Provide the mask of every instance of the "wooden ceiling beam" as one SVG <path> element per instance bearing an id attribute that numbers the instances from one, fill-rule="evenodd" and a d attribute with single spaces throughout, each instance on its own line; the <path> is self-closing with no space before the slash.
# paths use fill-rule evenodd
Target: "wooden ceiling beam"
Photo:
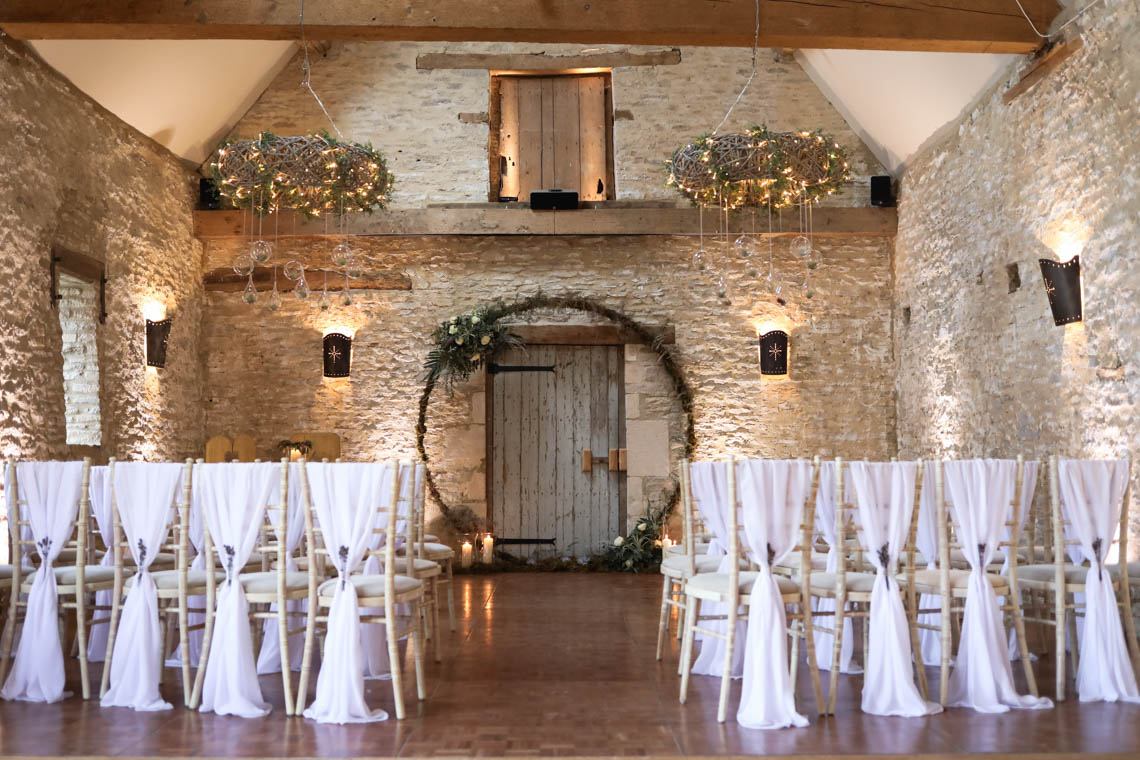
<path id="1" fill-rule="evenodd" d="M 645 45 L 750 46 L 753 40 L 754 6 L 752 0 L 595 0 L 591 2 L 551 2 L 547 0 L 410 0 L 400 3 L 362 3 L 357 0 L 323 0 L 306 8 L 306 33 L 309 38 L 327 40 L 452 41 Z M 991 0 L 945 0 L 937 4 L 916 0 L 887 0 L 872 3 L 855 0 L 760 0 L 760 46 L 772 48 L 838 48 L 987 53 L 1030 53 L 1041 44 L 1014 3 L 996 3 Z M 5 0 L 0 6 L 0 28 L 18 39 L 300 39 L 297 4 L 275 0 L 154 0 L 145 4 L 129 0 L 55 0 Z M 1038 28 L 1047 28 L 1061 8 L 1055 0 L 1021 0 Z"/>

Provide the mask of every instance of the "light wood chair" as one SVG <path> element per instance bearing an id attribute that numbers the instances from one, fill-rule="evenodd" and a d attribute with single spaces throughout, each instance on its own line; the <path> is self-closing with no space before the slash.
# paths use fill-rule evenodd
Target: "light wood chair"
<path id="1" fill-rule="evenodd" d="M 308 486 L 304 476 L 304 459 L 298 471 L 301 482 L 301 517 L 304 521 L 306 540 L 302 541 L 305 562 L 297 564 L 306 567 L 304 571 L 288 571 L 289 551 L 284 537 L 289 534 L 289 488 L 290 466 L 287 458 L 282 458 L 279 501 L 266 507 L 266 520 L 269 530 L 262 533 L 264 538 L 258 549 L 263 565 L 273 558 L 272 569 L 240 573 L 239 579 L 250 606 L 249 617 L 251 621 L 276 620 L 281 660 L 281 673 L 286 715 L 300 715 L 300 704 L 303 694 L 294 700 L 291 662 L 289 648 L 289 637 L 298 633 L 309 633 L 308 615 L 302 627 L 290 631 L 289 622 L 288 601 L 308 599 L 310 607 L 316 606 L 318 582 L 313 553 L 313 524 L 308 495 Z M 254 630 L 260 633 L 263 626 L 255 625 Z M 259 641 L 253 651 L 260 650 Z"/>
<path id="2" fill-rule="evenodd" d="M 1059 490 L 1058 457 L 1054 456 L 1049 459 L 1049 496 L 1053 562 L 1026 565 L 1020 569 L 1020 587 L 1031 594 L 1040 595 L 1044 608 L 1052 607 L 1052 615 L 1042 614 L 1037 605 L 1032 605 L 1034 612 L 1026 620 L 1040 625 L 1053 627 L 1055 632 L 1055 697 L 1058 702 L 1065 700 L 1066 658 L 1066 629 L 1072 648 L 1072 670 L 1075 677 L 1079 661 L 1076 617 L 1083 614 L 1083 605 L 1077 603 L 1074 594 L 1085 592 L 1086 564 L 1078 565 L 1069 561 L 1066 547 L 1079 544 L 1079 540 L 1066 538 L 1065 527 L 1069 522 L 1063 514 Z M 1120 607 L 1133 666 L 1138 667 L 1140 656 L 1132 610 L 1131 587 L 1140 584 L 1140 566 L 1133 581 L 1127 557 L 1129 486 L 1124 494 L 1117 538 L 1112 541 L 1118 548 L 1118 563 L 1108 568 Z M 1129 583 L 1121 583 L 1122 575 L 1130 577 Z"/>
<path id="3" fill-rule="evenodd" d="M 955 638 L 952 628 L 952 620 L 956 622 L 963 612 L 968 589 L 969 570 L 951 567 L 951 548 L 954 543 L 953 526 L 944 492 L 943 461 L 934 461 L 935 491 L 935 509 L 938 538 L 939 565 L 937 569 L 916 570 L 913 553 L 917 531 L 917 519 L 912 518 L 905 571 L 896 577 L 906 596 L 913 651 L 920 651 L 917 645 L 919 629 L 937 630 L 940 636 L 941 650 L 939 703 L 945 707 L 948 697 L 950 661 Z M 992 570 L 992 564 L 987 568 L 986 577 L 998 597 L 1005 598 L 1000 608 L 1012 621 L 1019 647 L 1020 657 L 1028 687 L 1034 697 L 1039 695 L 1029 655 L 1021 606 L 1018 564 L 1019 516 L 1024 470 L 1024 459 L 1018 455 L 1014 489 L 1005 524 L 1009 529 L 1009 539 L 998 542 L 995 553 L 1006 552 L 1011 560 L 1006 576 Z M 917 609 L 916 597 L 922 594 L 937 594 L 942 602 L 939 608 Z M 940 626 L 936 628 L 918 622 L 918 617 L 927 613 L 940 613 Z M 918 667 L 921 685 L 926 685 L 925 673 Z"/>
<path id="4" fill-rule="evenodd" d="M 161 549 L 176 556 L 176 569 L 151 569 L 150 574 L 157 588 L 159 614 L 165 643 L 163 659 L 170 649 L 169 641 L 174 631 L 178 631 L 180 648 L 183 701 L 186 707 L 191 707 L 192 690 L 189 632 L 205 627 L 201 624 L 194 626 L 189 625 L 189 613 L 205 611 L 190 608 L 188 600 L 190 596 L 205 596 L 211 598 L 205 571 L 190 570 L 189 545 L 190 506 L 193 460 L 188 459 L 185 464 L 180 495 L 167 539 Z M 114 478 L 116 459 L 111 459 L 109 477 L 111 481 L 113 533 L 111 550 L 114 554 L 114 587 L 112 592 L 107 646 L 100 688 L 101 697 L 108 691 L 113 651 L 118 632 L 122 605 L 133 584 L 136 570 L 125 538 L 115 496 Z"/>
<path id="5" fill-rule="evenodd" d="M 63 548 L 53 568 L 57 584 L 57 594 L 61 623 L 65 622 L 68 610 L 75 612 L 77 654 L 80 664 L 82 695 L 84 700 L 92 698 L 87 650 L 89 628 L 96 620 L 93 600 L 88 599 L 97 591 L 111 589 L 115 583 L 113 567 L 94 564 L 93 538 L 91 528 L 89 494 L 90 458 L 83 458 L 82 480 L 76 519 L 72 524 L 72 534 Z M 31 575 L 17 560 L 12 565 L 7 621 L 0 647 L 0 684 L 6 680 L 17 625 L 23 622 L 20 611 L 26 609 L 26 602 L 22 597 L 32 589 Z M 34 547 L 34 541 L 24 537 L 23 528 L 31 524 L 24 510 L 28 503 L 20 498 L 16 462 L 10 459 L 4 464 L 9 476 L 8 504 L 11 533 L 11 557 L 20 558 L 24 552 L 24 547 Z M 38 555 L 33 551 L 28 554 L 33 562 L 38 562 Z M 61 645 L 66 627 L 61 625 Z M 65 654 L 72 648 L 63 643 Z M 61 562 L 65 557 L 70 557 L 70 562 Z"/>
<path id="6" fill-rule="evenodd" d="M 367 550 L 365 557 L 372 555 L 384 558 L 384 572 L 378 575 L 352 574 L 348 580 L 356 587 L 359 608 L 380 608 L 384 611 L 379 615 L 360 614 L 360 623 L 377 623 L 385 625 L 395 709 L 397 719 L 404 719 L 403 676 L 398 644 L 399 639 L 407 636 L 413 652 L 418 700 L 426 699 L 426 682 L 424 676 L 422 623 L 424 619 L 425 585 L 423 581 L 399 574 L 396 569 L 396 545 L 400 467 L 412 467 L 411 462 L 390 461 L 387 466 L 391 468 L 391 485 L 387 500 L 378 509 L 386 530 L 386 539 L 380 550 Z M 318 608 L 330 608 L 333 602 L 337 577 L 321 583 L 316 593 L 317 603 L 310 603 L 306 631 L 306 640 L 299 682 L 297 703 L 302 704 L 307 693 L 315 637 L 320 634 L 321 623 L 327 623 L 327 614 L 319 614 Z M 403 603 L 412 605 L 412 614 L 401 627 L 401 618 L 396 614 L 395 605 Z M 328 556 L 328 547 L 320 546 L 315 552 Z M 303 497 L 308 503 L 309 493 L 307 486 Z"/>
<path id="7" fill-rule="evenodd" d="M 423 582 L 425 587 L 425 601 L 422 609 L 423 615 L 422 626 L 424 636 L 432 642 L 433 653 L 436 663 L 442 660 L 441 638 L 439 624 L 439 608 L 440 586 L 447 582 L 443 577 L 443 568 L 440 563 L 417 555 L 416 551 L 407 552 L 406 548 L 396 553 L 395 568 L 397 573 Z M 398 501 L 398 519 L 404 519 L 404 547 L 416 547 L 419 533 L 422 529 L 423 513 L 421 496 L 423 491 L 422 464 L 417 464 L 409 479 L 409 490 L 407 494 L 401 494 Z M 378 527 L 375 532 L 384 533 L 384 527 Z M 421 506 L 415 505 L 418 500 Z"/>
<path id="8" fill-rule="evenodd" d="M 663 585 L 658 627 L 656 658 L 659 662 L 662 658 L 672 609 L 678 609 L 678 635 L 683 633 L 683 620 L 686 607 L 684 589 L 685 582 L 700 572 L 715 572 L 724 558 L 720 555 L 707 555 L 708 543 L 704 544 L 705 554 L 698 554 L 698 536 L 694 533 L 695 522 L 692 493 L 689 481 L 689 465 L 687 460 L 682 460 L 679 465 L 679 487 L 683 516 L 683 535 L 679 546 L 680 552 L 664 555 L 660 568 L 663 579 Z"/>
<path id="9" fill-rule="evenodd" d="M 433 579 L 432 604 L 437 610 L 439 602 L 439 586 L 445 586 L 447 600 L 450 632 L 456 631 L 453 573 L 455 550 L 445 544 L 429 541 L 425 533 L 426 507 L 426 467 L 417 461 L 413 487 L 414 527 L 415 525 L 414 539 L 409 545 L 415 548 L 402 550 L 405 556 L 410 550 L 418 560 L 427 560 L 438 564 L 442 569 L 442 573 Z M 438 621 L 438 613 L 433 613 L 434 619 Z"/>
<path id="10" fill-rule="evenodd" d="M 752 589 L 762 572 L 754 570 L 741 571 L 743 525 L 740 513 L 741 508 L 737 488 L 735 458 L 727 459 L 728 497 L 729 573 L 699 573 L 685 582 L 686 610 L 681 659 L 680 703 L 685 703 L 692 664 L 692 649 L 695 633 L 722 639 L 726 642 L 717 718 L 722 723 L 726 720 L 728 699 L 740 606 L 750 607 Z M 811 560 L 814 514 L 819 475 L 819 457 L 813 461 L 811 480 L 799 530 L 800 539 L 792 551 L 801 554 L 805 570 L 797 581 L 774 573 L 784 606 L 795 606 L 795 611 L 786 614 L 789 621 L 788 634 L 792 636 L 790 663 L 792 689 L 796 686 L 799 658 L 799 639 L 804 639 L 818 715 L 824 714 L 825 709 L 814 645 L 814 629 L 810 610 Z M 728 615 L 701 616 L 701 605 L 708 602 L 724 604 Z M 701 620 L 726 620 L 726 628 L 722 631 L 699 627 Z"/>

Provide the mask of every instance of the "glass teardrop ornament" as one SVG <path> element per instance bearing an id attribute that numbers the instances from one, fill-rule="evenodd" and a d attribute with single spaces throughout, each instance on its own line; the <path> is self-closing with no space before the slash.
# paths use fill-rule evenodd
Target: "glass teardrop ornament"
<path id="1" fill-rule="evenodd" d="M 233 271 L 237 274 L 243 276 L 247 276 L 251 274 L 255 267 L 255 263 L 252 257 L 249 253 L 240 253 L 235 256 L 232 263 Z"/>

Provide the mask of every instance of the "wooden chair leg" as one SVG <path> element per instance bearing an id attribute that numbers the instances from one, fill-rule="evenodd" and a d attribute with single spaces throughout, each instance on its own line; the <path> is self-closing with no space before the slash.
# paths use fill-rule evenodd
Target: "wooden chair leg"
<path id="1" fill-rule="evenodd" d="M 277 618 L 278 632 L 285 712 L 287 716 L 296 715 L 292 686 L 291 661 L 289 647 L 287 602 L 281 599 L 278 603 Z"/>
<path id="2" fill-rule="evenodd" d="M 793 693 L 795 690 L 795 686 L 798 680 L 799 656 L 799 643 L 801 632 L 801 626 L 799 620 L 793 620 L 789 626 L 790 630 L 791 643 L 789 657 L 790 677 L 793 687 Z"/>
<path id="3" fill-rule="evenodd" d="M 667 630 L 669 603 L 671 596 L 672 579 L 668 576 L 663 576 L 663 583 L 662 598 L 660 608 L 656 655 L 656 660 L 661 662 L 663 655 L 664 642 L 667 635 Z"/>
<path id="4" fill-rule="evenodd" d="M 1054 602 L 1055 644 L 1055 697 L 1058 702 L 1065 700 L 1066 658 L 1066 643 L 1065 639 L 1066 625 L 1065 596 L 1063 589 L 1053 589 Z"/>
<path id="5" fill-rule="evenodd" d="M 405 716 L 405 708 L 403 694 L 402 664 L 399 657 L 396 617 L 394 613 L 394 603 L 388 599 L 385 604 L 385 629 L 389 653 L 391 680 L 395 707 L 396 718 L 401 721 Z M 416 636 L 413 629 L 409 634 L 410 638 Z"/>
<path id="6" fill-rule="evenodd" d="M 694 631 L 701 603 L 699 599 L 686 595 L 682 645 L 680 658 L 681 678 L 679 700 L 681 704 L 685 703 L 687 696 L 687 690 L 691 672 Z"/>
<path id="7" fill-rule="evenodd" d="M 816 656 L 814 638 L 814 627 L 810 618 L 810 600 L 801 603 L 801 606 L 806 655 L 816 703 L 817 715 L 825 715 L 826 711 Z M 795 689 L 796 685 L 794 681 L 791 686 Z M 836 638 L 837 642 L 841 640 Z"/>
<path id="8" fill-rule="evenodd" d="M 837 697 L 837 693 L 845 619 L 845 609 L 846 605 L 845 597 L 837 597 L 835 605 L 835 613 L 833 625 L 833 643 L 831 663 L 831 671 L 829 675 L 829 685 L 827 713 L 834 714 Z"/>
<path id="9" fill-rule="evenodd" d="M 215 612 L 215 607 L 213 595 L 208 593 L 206 603 L 203 641 L 198 666 L 191 698 L 190 709 L 197 709 L 201 695 L 202 687 L 211 647 Z"/>
<path id="10" fill-rule="evenodd" d="M 184 598 L 179 600 L 177 611 L 179 630 L 179 648 L 181 663 L 181 670 L 183 697 L 184 706 L 188 707 L 192 688 L 191 679 L 190 642 L 188 629 L 189 625 L 187 605 Z"/>
<path id="11" fill-rule="evenodd" d="M 8 603 L 8 611 L 4 628 L 3 637 L 0 643 L 0 685 L 6 682 L 13 644 L 15 630 L 18 623 L 18 603 L 20 595 L 19 589 L 15 589 L 9 594 Z M 19 561 L 18 557 L 13 561 Z"/>
<path id="12" fill-rule="evenodd" d="M 1067 620 L 1070 657 L 1072 674 L 1075 680 L 1079 665 L 1079 641 L 1077 627 L 1077 612 L 1074 599 L 1074 607 L 1069 615 L 1067 615 Z"/>
<path id="13" fill-rule="evenodd" d="M 87 657 L 87 630 L 86 607 L 86 594 L 84 589 L 77 587 L 75 595 L 76 599 L 76 631 L 80 669 L 82 694 L 84 700 L 89 700 L 91 696 L 89 665 Z"/>
<path id="14" fill-rule="evenodd" d="M 929 692 L 925 669 L 925 665 L 922 654 L 918 625 L 918 598 L 914 586 L 910 585 L 907 592 L 908 623 L 913 661 L 917 672 L 919 685 L 923 699 L 928 700 Z M 864 662 L 867 657 L 864 652 Z"/>
<path id="15" fill-rule="evenodd" d="M 735 652 L 738 611 L 729 603 L 730 607 L 726 624 L 727 637 L 723 662 L 717 716 L 718 723 L 724 723 L 727 716 L 727 707 L 730 687 L 732 680 L 732 672 L 733 660 Z"/>
<path id="16" fill-rule="evenodd" d="M 413 648 L 413 653 L 418 700 L 422 701 L 426 699 L 426 682 L 424 674 L 423 639 L 422 635 L 418 634 L 413 630 L 409 635 L 411 644 Z M 420 605 L 422 608 L 422 600 Z"/>
<path id="17" fill-rule="evenodd" d="M 295 702 L 295 709 L 298 714 L 302 714 L 306 703 L 309 678 L 312 661 L 318 603 L 316 597 L 311 595 L 308 600 L 302 662 Z"/>
<path id="18" fill-rule="evenodd" d="M 456 632 L 456 622 L 454 592 L 453 565 L 453 559 L 446 560 L 445 566 L 447 581 L 447 598 L 449 621 L 449 628 L 451 632 Z"/>
<path id="19" fill-rule="evenodd" d="M 1030 657 L 1024 621 L 1022 614 L 1019 595 L 1014 595 L 1011 590 L 1010 598 L 1012 602 L 1011 612 L 1014 619 L 1015 632 L 1018 644 L 1020 657 L 1022 661 L 1023 669 L 1030 692 L 1034 697 L 1039 696 L 1038 689 Z"/>
<path id="20" fill-rule="evenodd" d="M 432 594 L 433 598 L 430 611 L 432 619 L 432 642 L 434 658 L 437 663 L 442 661 L 442 654 L 441 643 L 442 637 L 440 633 L 439 616 L 439 576 L 432 578 Z"/>
<path id="21" fill-rule="evenodd" d="M 1126 564 L 1121 565 L 1121 595 L 1125 628 L 1129 649 L 1134 670 L 1140 670 L 1140 641 L 1138 641 L 1132 605 L 1133 604 L 1131 587 L 1132 583 L 1128 575 L 1128 569 Z"/>
<path id="22" fill-rule="evenodd" d="M 122 586 L 118 583 L 113 592 L 110 619 L 108 625 L 108 633 L 101 680 L 100 697 L 104 696 L 109 687 L 109 680 L 121 609 Z"/>
<path id="23" fill-rule="evenodd" d="M 941 598 L 940 625 L 941 623 L 940 640 L 941 653 L 940 662 L 940 692 L 939 697 L 940 703 L 944 708 L 948 702 L 949 666 L 953 641 L 951 622 L 952 608 L 952 599 L 948 590 L 944 589 Z"/>

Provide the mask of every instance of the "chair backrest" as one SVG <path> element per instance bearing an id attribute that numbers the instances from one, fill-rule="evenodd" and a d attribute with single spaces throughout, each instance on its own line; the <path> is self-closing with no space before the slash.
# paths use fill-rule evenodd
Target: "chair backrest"
<path id="1" fill-rule="evenodd" d="M 795 539 L 788 553 L 800 553 L 800 574 L 801 590 L 806 600 L 810 593 L 811 558 L 815 503 L 819 479 L 819 456 L 810 462 L 795 460 L 759 462 L 762 468 L 767 465 L 766 475 L 772 474 L 771 468 L 786 465 L 790 468 L 785 493 L 777 493 L 780 484 L 774 480 L 775 486 L 767 495 L 779 500 L 786 498 L 794 500 L 778 506 L 771 503 L 770 508 L 780 513 L 790 508 L 799 512 L 798 525 L 795 529 Z M 747 460 L 737 461 L 731 456 L 728 461 L 728 505 L 727 514 L 729 542 L 729 586 L 735 599 L 739 591 L 740 558 L 742 549 L 747 546 L 751 558 L 762 557 L 757 564 L 772 564 L 780 560 L 779 549 L 774 549 L 770 541 L 766 547 L 753 546 L 748 534 L 748 517 L 739 484 L 740 466 L 753 467 Z M 807 482 L 796 483 L 799 473 L 806 466 Z M 794 495 L 801 490 L 802 502 Z M 763 550 L 769 555 L 765 560 Z M 770 484 L 760 483 L 762 487 Z"/>
<path id="2" fill-rule="evenodd" d="M 182 468 L 181 478 L 172 511 L 172 519 L 166 527 L 161 543 L 150 550 L 156 553 L 165 550 L 173 550 L 176 557 L 176 568 L 184 574 L 188 568 L 189 516 L 193 460 L 187 459 Z M 107 549 L 113 553 L 116 578 L 121 581 L 129 562 L 135 564 L 123 526 L 122 507 L 120 503 L 120 493 L 116 484 L 117 477 L 122 483 L 123 471 L 122 464 L 112 457 L 109 461 L 107 476 L 110 484 L 112 531 L 112 545 Z M 155 465 L 150 463 L 137 463 L 132 468 L 147 468 Z M 161 509 L 168 505 L 153 503 L 154 509 Z"/>
<path id="3" fill-rule="evenodd" d="M 1106 561 L 1114 552 L 1122 569 L 1127 564 L 1128 518 L 1131 478 L 1129 460 L 1100 460 L 1100 466 L 1096 476 L 1111 481 L 1099 484 L 1105 491 L 1103 495 L 1114 503 L 1119 498 L 1120 514 L 1116 524 L 1105 530 L 1113 530 L 1113 535 L 1108 541 L 1095 548 Z M 1079 547 L 1081 542 L 1072 521 L 1076 516 L 1071 512 L 1074 507 L 1065 499 L 1060 471 L 1066 462 L 1084 464 L 1079 460 L 1067 460 L 1053 455 L 1049 461 L 1049 493 L 1053 540 L 1052 562 L 1059 567 L 1081 555 L 1078 551 L 1070 551 L 1068 547 Z M 1084 494 L 1077 495 L 1078 482 L 1070 483 L 1073 498 L 1083 498 Z"/>
<path id="4" fill-rule="evenodd" d="M 40 561 L 36 548 L 37 539 L 33 535 L 32 500 L 25 497 L 22 491 L 20 474 L 22 469 L 30 477 L 33 467 L 40 469 L 39 477 L 43 487 L 70 493 L 78 486 L 74 517 L 69 517 L 69 529 L 66 537 L 61 543 L 60 555 L 67 551 L 73 554 L 68 563 L 76 566 L 76 585 L 84 585 L 89 546 L 93 539 L 89 516 L 90 458 L 85 458 L 80 462 L 20 462 L 9 459 L 5 464 L 11 548 L 10 555 L 13 568 L 12 579 L 13 588 L 18 588 L 24 571 L 22 559 L 26 557 L 37 567 Z M 76 465 L 80 465 L 79 472 L 75 473 Z M 61 566 L 57 556 L 56 567 Z M 41 468 L 48 468 L 46 475 Z M 69 505 L 60 508 L 70 509 Z"/>
<path id="5" fill-rule="evenodd" d="M 948 577 L 951 558 L 950 551 L 952 547 L 962 548 L 960 536 L 965 526 L 962 521 L 982 516 L 988 521 L 1000 521 L 1004 529 L 993 546 L 994 554 L 1003 551 L 1007 558 L 1011 572 L 1016 573 L 1021 526 L 1020 513 L 1022 506 L 1023 482 L 1025 470 L 1024 458 L 1020 455 L 1012 462 L 1015 468 L 1012 486 L 1007 494 L 1001 497 L 1005 508 L 1000 516 L 987 514 L 987 507 L 972 503 L 971 499 L 980 498 L 985 482 L 972 475 L 968 483 L 972 492 L 968 495 L 960 495 L 964 503 L 954 504 L 954 498 L 948 495 L 946 472 L 948 460 L 935 461 L 935 503 L 939 545 L 939 569 Z M 957 466 L 979 462 L 989 465 L 1011 464 L 1011 460 L 964 460 L 953 465 Z M 952 519 L 957 512 L 958 520 Z"/>
<path id="6" fill-rule="evenodd" d="M 690 465 L 688 459 L 683 458 L 678 466 L 679 474 L 679 493 L 682 510 L 682 538 L 681 545 L 683 555 L 686 559 L 686 570 L 690 576 L 695 575 L 696 571 L 696 537 L 694 533 L 695 522 L 693 504 L 693 498 L 690 475 Z M 663 559 L 668 559 L 663 553 Z"/>

